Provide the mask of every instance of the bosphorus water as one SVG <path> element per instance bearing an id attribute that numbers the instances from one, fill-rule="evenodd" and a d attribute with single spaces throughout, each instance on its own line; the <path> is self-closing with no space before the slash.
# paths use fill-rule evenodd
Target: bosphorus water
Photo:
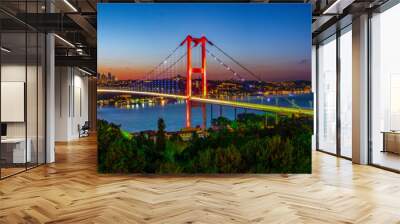
<path id="1" fill-rule="evenodd" d="M 123 108 L 114 106 L 98 106 L 98 119 L 103 119 L 116 124 L 121 125 L 121 129 L 131 132 L 135 132 L 147 130 L 157 130 L 157 121 L 159 118 L 163 118 L 165 122 L 167 131 L 177 131 L 186 126 L 186 105 L 185 101 L 177 101 L 173 100 L 165 104 L 155 103 L 147 103 L 131 105 L 131 106 Z M 312 108 L 313 104 L 313 94 L 305 94 L 282 96 L 256 96 L 246 97 L 240 100 L 248 102 L 273 105 L 286 106 L 296 106 L 304 108 Z M 235 109 L 231 107 L 207 104 L 205 114 L 207 128 L 211 125 L 212 118 L 216 118 L 221 115 L 229 119 L 235 119 Z M 198 103 L 192 103 L 191 108 L 191 127 L 202 126 L 203 122 L 203 114 L 202 105 Z M 236 114 L 245 113 L 243 112 L 251 113 L 264 114 L 264 111 L 247 110 L 240 108 L 236 108 Z"/>

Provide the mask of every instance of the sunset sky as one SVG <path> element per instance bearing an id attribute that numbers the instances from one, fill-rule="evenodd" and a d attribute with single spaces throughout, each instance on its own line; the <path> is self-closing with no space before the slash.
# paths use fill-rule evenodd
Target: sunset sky
<path id="1" fill-rule="evenodd" d="M 265 81 L 304 80 L 311 80 L 311 8 L 309 4 L 114 4 L 104 4 L 98 4 L 98 73 L 105 73 L 110 72 L 120 79 L 141 79 L 179 45 L 188 34 L 198 38 L 203 35 L 260 77 Z M 209 79 L 232 79 L 232 73 L 223 68 L 213 58 L 207 56 L 208 68 L 207 74 Z M 248 73 L 218 52 L 215 47 L 208 46 L 209 50 L 233 68 L 238 74 L 247 79 L 253 79 Z M 183 75 L 183 67 L 173 72 Z M 195 58 L 199 59 L 199 52 Z M 184 48 L 180 51 L 184 53 Z"/>

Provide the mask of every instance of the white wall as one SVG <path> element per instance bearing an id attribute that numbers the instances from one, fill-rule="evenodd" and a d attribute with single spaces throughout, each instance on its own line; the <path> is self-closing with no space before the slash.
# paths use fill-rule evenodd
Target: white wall
<path id="1" fill-rule="evenodd" d="M 68 74 L 68 67 L 56 67 L 55 70 L 55 114 L 54 112 L 55 118 L 55 141 L 64 141 L 68 140 L 69 125 L 68 124 L 69 111 L 69 106 L 68 101 L 70 100 L 68 95 L 70 82 L 70 76 L 66 74 Z"/>
<path id="2" fill-rule="evenodd" d="M 1 66 L 1 81 L 12 81 L 25 82 L 26 68 L 24 63 L 24 65 L 14 64 L 5 64 Z M 25 137 L 25 123 L 23 122 L 10 122 L 12 123 L 7 123 L 7 137 Z M 1 108 L 1 110 L 7 110 L 7 108 Z"/>
<path id="3" fill-rule="evenodd" d="M 81 72 L 78 69 L 70 67 L 56 67 L 55 98 L 55 141 L 69 141 L 79 138 L 78 125 L 82 126 L 88 119 L 88 78 Z"/>
<path id="4" fill-rule="evenodd" d="M 25 138 L 25 134 L 29 140 L 30 148 L 31 148 L 32 162 L 44 163 L 44 152 L 45 148 L 44 137 L 45 132 L 44 129 L 45 123 L 43 109 L 44 111 L 44 89 L 43 91 L 44 83 L 42 69 L 41 67 L 33 66 L 15 63 L 4 63 L 1 67 L 1 82 L 22 82 L 26 84 L 26 108 L 25 105 L 21 108 L 21 112 L 26 114 L 26 120 L 21 122 L 5 122 L 7 125 L 7 138 Z M 10 108 L 1 108 L 2 112 L 13 113 Z M 21 94 L 25 93 L 23 89 Z M 35 160 L 39 158 L 39 162 Z M 8 96 L 2 96 L 3 98 Z"/>
<path id="5" fill-rule="evenodd" d="M 2 73 L 1 81 L 7 82 L 11 81 L 26 82 L 25 78 L 26 74 L 26 69 L 28 73 L 27 100 L 27 106 L 28 138 L 30 133 L 35 133 L 36 138 L 36 128 L 37 118 L 36 109 L 38 101 L 37 100 L 37 92 L 36 88 L 37 82 L 36 77 L 36 66 L 29 66 L 26 68 L 25 65 L 11 64 L 4 64 L 1 68 L 1 75 Z M 7 133 L 9 137 L 25 137 L 25 122 L 8 122 Z M 35 74 L 35 78 L 33 78 L 31 74 Z M 2 108 L 2 110 L 7 110 L 7 108 Z M 38 105 L 40 107 L 44 105 Z"/>
<path id="6" fill-rule="evenodd" d="M 88 121 L 88 78 L 82 76 L 82 73 L 79 73 L 77 76 L 75 72 L 74 79 L 74 84 L 73 82 L 74 88 L 74 107 L 72 110 L 73 120 L 72 118 L 71 124 L 73 128 L 71 134 L 76 137 L 80 135 L 79 134 L 77 126 L 80 125 L 82 126 L 85 122 L 86 121 Z"/>

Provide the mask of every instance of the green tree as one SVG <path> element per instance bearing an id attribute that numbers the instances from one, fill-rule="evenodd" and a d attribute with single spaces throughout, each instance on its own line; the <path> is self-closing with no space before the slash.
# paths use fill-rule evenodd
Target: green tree
<path id="1" fill-rule="evenodd" d="M 216 151 L 217 163 L 219 170 L 220 173 L 234 173 L 238 172 L 240 166 L 241 160 L 241 155 L 240 153 L 235 146 L 236 145 L 230 145 L 226 148 L 218 148 Z"/>
<path id="2" fill-rule="evenodd" d="M 100 172 L 110 172 L 110 170 L 106 163 L 106 157 L 111 145 L 112 145 L 115 140 L 122 138 L 122 133 L 121 135 L 120 127 L 114 124 L 110 124 L 106 121 L 102 120 L 98 120 L 97 132 L 98 146 L 98 165 L 99 163 L 98 170 Z"/>
<path id="3" fill-rule="evenodd" d="M 166 139 L 165 124 L 161 117 L 158 121 L 158 129 L 155 140 L 145 134 L 133 135 L 121 131 L 120 126 L 100 120 L 98 122 L 98 153 L 99 164 L 98 168 L 100 172 L 133 172 L 138 173 L 142 172 L 153 173 L 218 173 L 243 173 L 247 172 L 266 173 L 311 173 L 311 151 L 312 117 L 282 117 L 279 124 L 272 128 L 265 128 L 262 123 L 265 116 L 245 114 L 238 119 L 239 128 L 222 128 L 215 130 L 209 128 L 207 136 L 200 138 L 195 133 L 191 141 L 185 142 L 177 135 L 170 139 Z M 224 127 L 232 126 L 233 122 L 225 118 L 214 119 L 215 124 Z"/>
<path id="4" fill-rule="evenodd" d="M 220 117 L 216 118 L 213 118 L 211 122 L 213 126 L 217 126 L 219 128 L 223 129 L 228 127 L 231 123 L 232 122 L 228 119 L 224 117 Z"/>
<path id="5" fill-rule="evenodd" d="M 158 121 L 158 129 L 156 137 L 156 148 L 158 152 L 162 153 L 165 149 L 166 143 L 165 128 L 166 128 L 164 120 L 161 118 L 159 118 Z"/>
<path id="6" fill-rule="evenodd" d="M 198 166 L 197 172 L 208 173 L 215 173 L 217 172 L 216 159 L 215 154 L 215 150 L 211 148 L 207 148 L 204 150 L 199 151 L 198 156 L 197 166 Z"/>
<path id="7" fill-rule="evenodd" d="M 268 152 L 265 145 L 265 140 L 252 138 L 252 139 L 246 141 L 239 149 L 242 157 L 241 168 L 240 172 L 250 172 L 263 173 L 267 172 L 266 168 L 268 164 L 267 163 L 263 158 L 265 158 Z"/>
<path id="8" fill-rule="evenodd" d="M 118 138 L 110 144 L 105 157 L 105 166 L 108 172 L 115 173 L 126 173 L 130 171 L 130 164 L 132 161 L 133 157 L 133 153 L 132 146 L 130 140 L 123 138 Z"/>
<path id="9" fill-rule="evenodd" d="M 276 173 L 280 173 L 284 172 L 285 173 L 292 172 L 296 168 L 293 163 L 293 154 L 294 148 L 290 140 L 284 139 L 280 136 L 276 135 L 267 139 L 266 147 L 269 153 L 265 155 L 265 161 L 267 162 L 270 172 Z"/>

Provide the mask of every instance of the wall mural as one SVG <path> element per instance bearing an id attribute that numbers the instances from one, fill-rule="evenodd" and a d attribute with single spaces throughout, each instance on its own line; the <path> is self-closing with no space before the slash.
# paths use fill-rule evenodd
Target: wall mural
<path id="1" fill-rule="evenodd" d="M 154 173 L 177 174 L 200 173 L 311 173 L 311 140 L 313 124 L 313 96 L 311 88 L 311 8 L 309 4 L 137 4 L 106 4 L 98 4 L 98 162 L 98 171 L 104 173 Z"/>

